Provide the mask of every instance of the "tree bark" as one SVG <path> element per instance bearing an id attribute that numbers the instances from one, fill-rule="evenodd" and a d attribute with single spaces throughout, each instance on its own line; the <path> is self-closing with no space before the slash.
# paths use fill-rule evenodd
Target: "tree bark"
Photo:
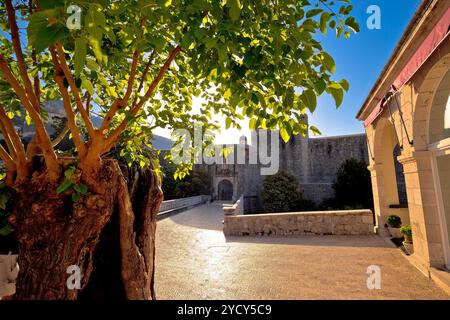
<path id="1" fill-rule="evenodd" d="M 10 219 L 19 245 L 19 264 L 20 270 L 17 282 L 15 299 L 88 299 L 103 300 L 148 299 L 155 298 L 153 289 L 156 216 L 162 197 L 159 178 L 152 168 L 147 169 L 122 167 L 114 160 L 105 160 L 95 175 L 85 179 L 80 172 L 79 180 L 89 187 L 90 194 L 82 196 L 80 200 L 74 203 L 69 195 L 56 195 L 57 185 L 48 181 L 45 172 L 35 171 L 30 181 L 25 185 L 16 186 L 15 208 Z M 69 290 L 66 284 L 68 278 L 67 267 L 77 265 L 81 269 L 82 282 L 82 290 Z"/>

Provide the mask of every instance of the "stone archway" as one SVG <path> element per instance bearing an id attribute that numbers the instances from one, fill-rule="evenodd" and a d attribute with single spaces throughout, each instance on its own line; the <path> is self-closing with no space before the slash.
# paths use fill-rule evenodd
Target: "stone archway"
<path id="1" fill-rule="evenodd" d="M 232 182 L 226 179 L 224 179 L 220 181 L 218 185 L 218 199 L 224 201 L 232 201 L 233 199 L 233 186 Z"/>
<path id="2" fill-rule="evenodd" d="M 447 167 L 447 163 L 450 159 L 450 139 L 445 137 L 445 112 L 450 91 L 450 46 L 448 45 L 440 50 L 440 55 L 435 55 L 428 63 L 427 73 L 421 73 L 421 81 L 417 81 L 413 84 L 417 92 L 417 97 L 413 117 L 413 134 L 414 146 L 410 158 L 404 160 L 404 165 L 409 166 L 408 171 L 410 172 L 408 191 L 414 195 L 409 201 L 412 224 L 415 256 L 431 266 L 441 267 L 445 264 L 450 268 L 450 260 L 449 225 L 446 220 L 450 218 L 450 209 L 446 204 L 448 196 L 446 181 L 450 181 L 450 171 Z"/>
<path id="3" fill-rule="evenodd" d="M 400 216 L 404 224 L 409 224 L 410 220 L 407 206 L 401 201 L 407 196 L 403 194 L 404 184 L 403 166 L 398 162 L 397 158 L 401 152 L 399 145 L 398 137 L 392 124 L 386 114 L 378 118 L 373 125 L 374 129 L 374 136 L 373 141 L 374 147 L 373 152 L 374 160 L 370 168 L 372 172 L 372 182 L 374 198 L 374 204 L 377 226 L 379 228 L 385 224 L 386 217 L 390 215 L 396 215 Z"/>
<path id="4" fill-rule="evenodd" d="M 450 79 L 448 72 L 450 69 L 450 53 L 448 53 L 436 62 L 424 78 L 417 89 L 418 93 L 415 111 L 414 109 L 413 132 L 414 147 L 415 151 L 424 151 L 428 150 L 428 146 L 434 139 L 435 130 L 432 127 L 439 119 L 438 113 L 432 115 L 432 108 L 435 112 L 438 109 L 432 107 L 437 104 L 444 108 L 442 99 L 448 98 L 448 92 L 450 89 L 450 82 L 447 81 Z M 442 112 L 441 114 L 442 118 L 444 115 Z M 450 48 L 446 50 L 450 51 Z"/>

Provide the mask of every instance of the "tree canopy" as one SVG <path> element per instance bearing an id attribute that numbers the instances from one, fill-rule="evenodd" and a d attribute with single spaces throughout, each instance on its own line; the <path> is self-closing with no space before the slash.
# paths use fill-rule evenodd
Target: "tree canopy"
<path id="1" fill-rule="evenodd" d="M 50 176 L 59 177 L 55 147 L 45 131 L 45 114 L 41 107 L 44 101 L 61 100 L 68 118 L 68 131 L 75 145 L 82 169 L 95 168 L 102 156 L 118 143 L 122 145 L 121 155 L 129 157 L 131 161 L 146 161 L 139 151 L 155 128 L 192 128 L 195 121 L 203 123 L 206 128 L 218 128 L 211 115 L 218 112 L 226 117 L 226 125 L 239 127 L 238 120 L 249 118 L 250 128 L 278 129 L 286 142 L 292 134 L 305 134 L 309 129 L 318 134 L 318 129 L 305 123 L 300 116 L 309 110 L 313 113 L 317 106 L 317 97 L 325 92 L 331 95 L 339 108 L 349 85 L 346 80 L 334 79 L 335 63 L 316 38 L 318 33 L 333 32 L 338 37 L 348 37 L 359 30 L 358 24 L 351 15 L 352 7 L 349 0 L 219 0 L 37 0 L 17 1 L 5 0 L 0 6 L 0 119 L 8 150 L 1 148 L 0 155 L 9 170 L 21 177 L 30 173 L 25 168 L 34 154 L 42 153 Z M 25 109 L 27 121 L 36 127 L 36 137 L 25 149 L 9 120 L 21 112 L 21 105 Z M 93 113 L 103 117 L 103 123 L 95 128 L 90 118 Z M 200 97 L 203 103 L 199 110 L 193 110 L 192 97 Z"/>

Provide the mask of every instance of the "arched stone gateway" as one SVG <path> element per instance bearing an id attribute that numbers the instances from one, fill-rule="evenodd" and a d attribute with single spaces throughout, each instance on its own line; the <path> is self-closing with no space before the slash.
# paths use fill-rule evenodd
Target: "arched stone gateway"
<path id="1" fill-rule="evenodd" d="M 232 201 L 233 199 L 233 185 L 229 180 L 225 179 L 221 181 L 220 181 L 218 185 L 218 198 L 219 200 L 228 201 Z"/>
<path id="2" fill-rule="evenodd" d="M 448 32 L 450 24 L 450 6 L 448 2 L 430 0 L 424 1 L 415 18 L 416 23 L 409 27 L 361 109 L 357 117 L 364 122 L 369 144 L 371 159 L 369 167 L 372 177 L 375 210 L 378 218 L 377 227 L 383 231 L 384 217 L 397 211 L 404 221 L 411 221 L 414 251 L 411 261 L 424 272 L 428 273 L 433 267 L 441 269 L 446 266 L 450 271 L 450 97 L 450 37 Z M 408 211 L 402 212 L 399 183 L 403 179 L 400 174 L 395 175 L 395 166 L 403 168 L 407 197 Z M 395 83 L 394 94 L 387 94 Z M 400 210 L 390 205 L 398 202 Z M 395 164 L 396 159 L 401 165 Z"/>

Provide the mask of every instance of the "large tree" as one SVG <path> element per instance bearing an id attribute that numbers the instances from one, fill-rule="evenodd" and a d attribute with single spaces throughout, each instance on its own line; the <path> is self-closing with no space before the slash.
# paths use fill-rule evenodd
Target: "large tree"
<path id="1" fill-rule="evenodd" d="M 322 47 L 316 35 L 330 30 L 339 37 L 349 37 L 351 31 L 358 32 L 358 25 L 351 14 L 350 1 L 306 0 L 37 0 L 19 1 L 5 0 L 0 3 L 0 125 L 6 144 L 0 147 L 0 156 L 6 168 L 6 184 L 14 192 L 14 208 L 10 220 L 20 247 L 19 261 L 20 267 L 16 298 L 77 298 L 78 291 L 66 288 L 66 267 L 77 264 L 82 270 L 84 287 L 89 286 L 96 248 L 116 210 L 119 238 L 117 244 L 119 271 L 125 298 L 148 299 L 153 297 L 155 216 L 162 197 L 156 164 L 151 162 L 142 150 L 156 127 L 193 129 L 193 122 L 202 122 L 205 128 L 216 127 L 211 115 L 218 112 L 225 116 L 227 128 L 248 117 L 251 128 L 279 129 L 285 141 L 293 134 L 305 134 L 309 128 L 317 133 L 317 128 L 308 126 L 301 118 L 308 108 L 313 113 L 317 104 L 316 97 L 327 91 L 340 106 L 348 81 L 331 79 L 335 69 L 334 60 Z M 67 128 L 52 142 L 46 129 L 45 101 L 61 100 L 67 117 Z M 21 115 L 36 129 L 33 140 L 25 146 L 10 119 Z M 56 145 L 67 132 L 76 148 L 70 157 L 56 151 Z M 111 153 L 120 155 L 128 164 L 139 163 L 144 169 L 121 169 Z M 100 126 L 94 127 L 90 116 L 95 113 L 104 119 Z M 202 97 L 200 110 L 193 110 L 192 97 Z M 185 164 L 177 175 L 182 177 L 193 165 Z M 77 25 L 78 14 L 81 19 L 80 29 Z"/>

